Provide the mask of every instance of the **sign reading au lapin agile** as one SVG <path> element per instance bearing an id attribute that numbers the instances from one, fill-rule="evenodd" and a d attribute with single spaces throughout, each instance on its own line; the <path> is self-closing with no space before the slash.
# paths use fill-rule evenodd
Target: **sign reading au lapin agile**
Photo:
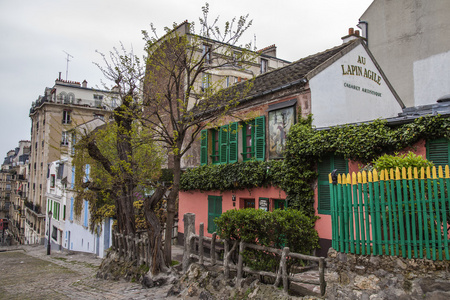
<path id="1" fill-rule="evenodd" d="M 375 72 L 365 67 L 366 62 L 366 58 L 362 56 L 358 56 L 357 63 L 356 65 L 341 65 L 342 71 L 342 75 L 353 76 L 358 76 L 366 78 L 371 80 L 381 86 L 381 76 Z M 345 82 L 344 85 L 347 89 L 348 88 L 374 95 L 374 96 L 381 97 L 381 93 L 373 90 L 358 86 L 358 85 Z"/>

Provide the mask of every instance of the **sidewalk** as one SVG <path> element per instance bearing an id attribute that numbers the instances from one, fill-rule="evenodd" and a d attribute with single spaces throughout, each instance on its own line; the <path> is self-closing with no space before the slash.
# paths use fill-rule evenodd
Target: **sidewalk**
<path id="1" fill-rule="evenodd" d="M 11 299 L 110 299 L 175 299 L 166 296 L 170 286 L 157 287 L 149 289 L 143 288 L 140 283 L 136 283 L 121 281 L 112 281 L 96 278 L 97 269 L 102 260 L 93 254 L 53 251 L 50 256 L 46 255 L 46 248 L 41 245 L 16 245 L 18 246 L 0 247 L 0 272 L 4 275 L 0 279 L 0 298 Z M 173 259 L 180 261 L 183 253 L 181 246 L 173 245 Z"/>

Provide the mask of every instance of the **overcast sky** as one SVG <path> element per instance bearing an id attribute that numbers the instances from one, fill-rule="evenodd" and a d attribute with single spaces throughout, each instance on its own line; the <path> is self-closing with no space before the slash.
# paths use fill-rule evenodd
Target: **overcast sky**
<path id="1" fill-rule="evenodd" d="M 101 62 L 100 57 L 96 50 L 106 53 L 121 42 L 128 47 L 133 47 L 136 53 L 142 53 L 143 43 L 141 30 L 149 30 L 151 22 L 162 32 L 165 26 L 171 27 L 173 22 L 180 23 L 186 20 L 197 22 L 205 0 L 165 0 L 161 1 L 147 0 L 20 0 L 14 1 L 0 0 L 0 157 L 2 162 L 8 150 L 14 149 L 20 140 L 29 140 L 31 123 L 28 115 L 31 103 L 43 94 L 45 87 L 52 87 L 60 71 L 66 79 L 67 52 L 72 56 L 68 70 L 68 80 L 81 82 L 86 79 L 89 87 L 99 86 L 102 75 L 93 62 Z M 256 34 L 256 48 L 260 49 L 273 44 L 277 45 L 277 56 L 288 61 L 293 61 L 341 44 L 341 37 L 347 34 L 349 27 L 356 27 L 359 18 L 369 6 L 372 0 L 277 0 L 236 0 L 218 1 L 210 0 L 210 18 L 220 16 L 220 25 L 235 16 L 250 14 L 253 23 L 241 43 L 253 42 Z"/>

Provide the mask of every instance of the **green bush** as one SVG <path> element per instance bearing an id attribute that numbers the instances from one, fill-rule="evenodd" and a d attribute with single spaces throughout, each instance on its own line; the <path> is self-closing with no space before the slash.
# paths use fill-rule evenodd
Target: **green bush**
<path id="1" fill-rule="evenodd" d="M 394 169 L 398 167 L 401 170 L 404 166 L 407 170 L 410 166 L 412 168 L 416 167 L 419 171 L 423 166 L 426 170 L 427 167 L 432 167 L 433 163 L 419 155 L 417 155 L 412 152 L 408 152 L 407 154 L 398 155 L 398 152 L 393 155 L 389 155 L 385 154 L 386 155 L 381 156 L 373 162 L 373 167 L 378 171 L 385 170 Z"/>
<path id="2" fill-rule="evenodd" d="M 318 247 L 318 236 L 317 232 L 314 228 L 315 218 L 311 218 L 299 211 L 290 209 L 271 212 L 249 208 L 250 209 L 233 210 L 229 210 L 216 219 L 217 229 L 218 234 L 222 239 L 226 239 L 231 242 L 236 241 L 243 241 L 249 243 L 272 247 L 276 248 L 289 247 L 291 252 L 309 254 Z M 254 269 L 275 272 L 279 265 L 279 256 L 270 253 L 246 249 L 244 256 L 244 261 L 246 265 Z M 291 260 L 288 268 L 299 261 Z"/>

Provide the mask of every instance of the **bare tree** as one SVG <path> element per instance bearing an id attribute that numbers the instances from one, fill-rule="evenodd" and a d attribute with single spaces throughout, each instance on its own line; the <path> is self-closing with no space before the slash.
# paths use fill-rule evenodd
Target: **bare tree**
<path id="1" fill-rule="evenodd" d="M 250 43 L 244 47 L 237 47 L 238 42 L 251 23 L 246 15 L 225 23 L 222 31 L 219 27 L 217 17 L 210 25 L 208 19 L 209 7 L 207 3 L 202 9 L 203 15 L 200 19 L 200 32 L 195 34 L 194 23 L 184 23 L 178 26 L 176 25 L 170 30 L 166 28 L 166 34 L 160 38 L 156 35 L 151 39 L 146 32 L 148 59 L 147 57 L 144 91 L 144 102 L 145 110 L 143 123 L 153 129 L 154 139 L 166 148 L 168 155 L 168 164 L 173 170 L 173 184 L 167 198 L 167 215 L 164 253 L 166 263 L 171 261 L 171 248 L 172 228 L 176 211 L 176 201 L 180 187 L 181 163 L 183 157 L 199 136 L 200 131 L 205 127 L 207 122 L 212 122 L 230 112 L 248 92 L 251 86 L 251 80 L 228 89 L 223 89 L 227 77 L 218 78 L 216 71 L 226 68 L 242 71 L 255 63 L 257 54 L 250 50 Z"/>
<path id="2" fill-rule="evenodd" d="M 144 69 L 139 58 L 131 51 L 127 51 L 122 44 L 120 50 L 116 48 L 107 55 L 101 54 L 104 62 L 97 65 L 103 73 L 106 79 L 115 85 L 110 89 L 114 90 L 119 99 L 119 105 L 112 111 L 113 121 L 86 134 L 77 142 L 74 163 L 76 167 L 76 202 L 81 203 L 83 199 L 88 199 L 91 204 L 91 214 L 100 218 L 91 218 L 91 227 L 95 227 L 95 220 L 101 220 L 107 213 L 111 214 L 111 206 L 117 221 L 117 231 L 122 234 L 134 236 L 137 232 L 135 202 L 142 198 L 147 231 L 149 239 L 149 251 L 153 258 L 150 263 L 150 269 L 153 274 L 167 270 L 162 251 L 161 242 L 161 223 L 155 212 L 155 208 L 165 192 L 165 187 L 157 182 L 161 171 L 161 151 L 152 140 L 153 136 L 151 130 L 141 125 L 142 113 L 142 81 L 144 77 Z M 134 243 L 124 244 L 127 251 L 132 253 L 138 250 L 132 248 Z M 89 164 L 89 177 L 85 170 Z M 148 195 L 150 191 L 154 193 L 150 196 Z"/>

